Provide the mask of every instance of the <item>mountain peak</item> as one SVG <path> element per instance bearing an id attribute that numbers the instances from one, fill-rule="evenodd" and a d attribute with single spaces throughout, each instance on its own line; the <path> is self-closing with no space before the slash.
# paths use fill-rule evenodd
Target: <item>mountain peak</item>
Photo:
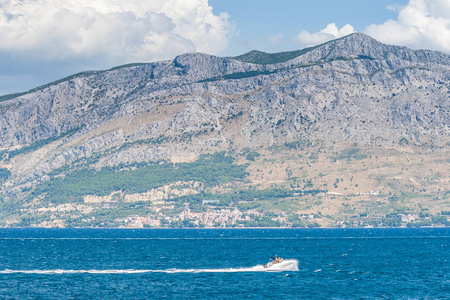
<path id="1" fill-rule="evenodd" d="M 388 56 L 415 63 L 436 64 L 446 64 L 449 60 L 449 55 L 441 52 L 428 50 L 415 50 L 402 46 L 385 44 L 375 39 L 368 35 L 360 33 L 353 33 L 353 34 L 331 41 L 324 45 L 327 53 L 325 59 L 330 60 L 345 57 L 353 57 L 357 56 L 362 57 L 368 57 L 381 60 L 387 59 Z"/>
<path id="2" fill-rule="evenodd" d="M 334 41 L 339 40 L 352 40 L 359 41 L 367 43 L 368 42 L 374 42 L 379 43 L 377 40 L 370 36 L 366 34 L 358 32 L 353 32 L 355 33 L 352 33 L 343 37 L 337 39 Z"/>
<path id="3" fill-rule="evenodd" d="M 356 32 L 349 35 L 333 40 L 330 41 L 322 45 L 329 44 L 344 44 L 374 45 L 378 46 L 381 45 L 385 45 L 374 38 L 368 35 L 361 33 Z"/>
<path id="4" fill-rule="evenodd" d="M 307 53 L 318 48 L 324 47 L 328 47 L 331 45 L 335 46 L 347 48 L 351 51 L 360 52 L 361 48 L 370 45 L 380 47 L 378 46 L 384 45 L 368 35 L 361 33 L 352 33 L 352 34 L 315 46 L 310 47 L 299 50 L 290 51 L 275 53 L 268 53 L 256 50 L 251 51 L 242 55 L 230 58 L 244 62 L 263 65 L 281 63 L 291 60 Z M 365 54 L 357 54 L 361 56 Z"/>

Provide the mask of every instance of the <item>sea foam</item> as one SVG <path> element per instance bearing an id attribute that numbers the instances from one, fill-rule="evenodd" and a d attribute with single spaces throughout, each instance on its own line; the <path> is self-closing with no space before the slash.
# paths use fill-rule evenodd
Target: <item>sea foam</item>
<path id="1" fill-rule="evenodd" d="M 98 270 L 94 269 L 86 270 L 65 270 L 61 269 L 45 270 L 9 270 L 11 269 L 0 270 L 0 274 L 15 274 L 19 273 L 26 274 L 46 274 L 50 275 L 67 274 L 128 274 L 151 273 L 225 273 L 248 272 L 275 272 L 294 271 L 298 271 L 298 260 L 288 260 L 294 262 L 294 263 L 286 267 L 281 267 L 277 268 L 276 265 L 270 268 L 266 268 L 262 265 L 257 265 L 252 267 L 234 268 L 201 269 L 179 269 L 175 268 L 167 269 L 120 269 Z"/>

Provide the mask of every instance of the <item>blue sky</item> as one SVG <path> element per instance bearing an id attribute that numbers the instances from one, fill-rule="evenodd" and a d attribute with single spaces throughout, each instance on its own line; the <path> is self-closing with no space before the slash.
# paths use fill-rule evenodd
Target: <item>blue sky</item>
<path id="1" fill-rule="evenodd" d="M 229 47 L 221 53 L 225 55 L 238 55 L 254 49 L 269 52 L 275 52 L 299 49 L 305 46 L 295 40 L 296 35 L 303 30 L 311 32 L 316 32 L 324 28 L 331 23 L 335 23 L 339 29 L 347 24 L 351 24 L 356 31 L 363 32 L 368 25 L 376 23 L 380 24 L 389 19 L 396 18 L 397 13 L 387 8 L 389 6 L 398 6 L 405 5 L 409 2 L 405 0 L 372 0 L 368 1 L 358 0 L 316 0 L 312 1 L 280 0 L 275 1 L 263 0 L 209 0 L 210 4 L 213 8 L 214 13 L 228 12 L 236 27 L 237 35 L 230 40 Z M 278 43 L 270 42 L 269 37 L 282 34 L 282 42 Z"/>
<path id="2" fill-rule="evenodd" d="M 322 43 L 356 31 L 368 34 L 384 43 L 407 46 L 415 49 L 424 48 L 450 53 L 450 0 L 275 0 L 146 0 L 0 0 L 0 95 L 24 91 L 81 71 L 105 69 L 132 62 L 147 62 L 170 59 L 180 54 L 190 52 L 200 52 L 223 56 L 239 55 L 255 49 L 268 52 L 288 51 Z"/>

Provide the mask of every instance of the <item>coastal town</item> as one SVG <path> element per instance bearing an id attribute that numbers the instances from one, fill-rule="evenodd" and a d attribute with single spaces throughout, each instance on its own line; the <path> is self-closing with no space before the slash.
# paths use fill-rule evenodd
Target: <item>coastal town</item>
<path id="1" fill-rule="evenodd" d="M 285 212 L 281 211 L 278 213 L 264 213 L 253 209 L 242 212 L 235 208 L 217 209 L 213 209 L 203 212 L 192 212 L 189 208 L 189 203 L 185 203 L 183 211 L 173 217 L 166 216 L 158 209 L 154 209 L 155 214 L 150 214 L 146 216 L 133 215 L 120 220 L 123 225 L 120 227 L 137 228 L 151 227 L 155 228 L 166 227 L 185 227 L 206 228 L 229 227 L 233 228 L 240 227 L 273 227 L 284 228 L 307 227 L 321 227 L 324 222 L 322 215 L 314 214 L 303 214 L 289 217 Z M 441 216 L 439 219 L 434 216 L 422 216 L 414 214 L 400 214 L 387 218 L 385 217 L 363 216 L 352 222 L 335 222 L 333 227 L 375 227 L 383 222 L 390 227 L 411 227 L 417 225 L 421 226 L 444 225 L 449 224 L 449 216 Z M 374 223 L 374 219 L 379 221 Z M 390 223 L 385 222 L 390 219 Z"/>
<path id="2" fill-rule="evenodd" d="M 261 227 L 288 228 L 346 227 L 437 227 L 450 225 L 450 213 L 433 214 L 423 213 L 419 214 L 401 213 L 385 215 L 377 214 L 361 214 L 357 217 L 353 217 L 346 220 L 333 218 L 320 212 L 314 213 L 293 213 L 277 209 L 266 210 L 258 208 L 254 209 L 243 209 L 236 206 L 219 206 L 219 200 L 206 200 L 200 205 L 192 209 L 189 203 L 183 203 L 181 207 L 175 207 L 174 203 L 168 203 L 147 207 L 140 213 L 136 212 L 122 217 L 118 217 L 111 221 L 111 217 L 92 205 L 80 204 L 64 204 L 46 208 L 40 208 L 39 212 L 47 217 L 41 223 L 37 220 L 25 225 L 36 227 L 105 227 L 128 228 L 238 228 Z M 103 203 L 102 208 L 113 212 L 117 208 L 111 207 L 111 203 Z"/>
<path id="3" fill-rule="evenodd" d="M 289 227 L 293 224 L 289 224 L 287 214 L 281 211 L 278 215 L 273 214 L 270 218 L 264 213 L 253 209 L 242 212 L 236 208 L 216 209 L 210 209 L 204 212 L 192 212 L 189 207 L 189 203 L 183 203 L 184 208 L 182 212 L 173 217 L 165 216 L 160 209 L 154 209 L 155 213 L 147 216 L 140 216 L 136 215 L 130 216 L 120 221 L 127 227 L 161 227 L 164 225 L 175 226 L 179 225 L 185 227 L 204 227 L 208 228 L 219 227 L 245 227 L 248 225 L 265 219 L 267 223 L 272 223 L 277 227 Z M 307 217 L 313 218 L 313 215 Z"/>

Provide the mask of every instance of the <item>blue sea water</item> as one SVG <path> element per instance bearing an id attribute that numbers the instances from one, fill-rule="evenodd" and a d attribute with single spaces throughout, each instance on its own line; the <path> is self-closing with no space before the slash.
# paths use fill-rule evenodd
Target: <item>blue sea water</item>
<path id="1" fill-rule="evenodd" d="M 449 228 L 429 228 L 421 229 L 200 229 L 0 229 L 0 299 L 384 299 L 450 299 Z M 299 261 L 298 271 L 265 272 L 259 265 L 266 263 L 269 257 L 275 255 Z"/>

